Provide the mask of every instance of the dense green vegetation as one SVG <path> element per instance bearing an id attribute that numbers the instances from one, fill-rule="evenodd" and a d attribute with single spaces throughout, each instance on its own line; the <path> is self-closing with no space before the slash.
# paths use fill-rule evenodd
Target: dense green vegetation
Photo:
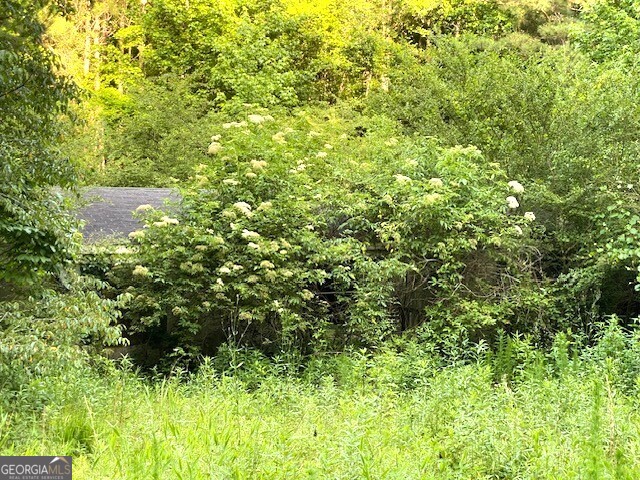
<path id="1" fill-rule="evenodd" d="M 20 447 L 7 440 L 19 426 L 14 417 L 3 421 L 0 447 L 4 453 L 48 454 L 59 450 L 74 455 L 74 473 L 81 479 L 185 478 L 281 478 L 546 478 L 633 479 L 640 471 L 637 454 L 640 423 L 638 416 L 636 385 L 630 384 L 629 367 L 637 361 L 640 345 L 612 326 L 596 348 L 583 349 L 582 358 L 574 357 L 573 343 L 559 339 L 547 356 L 524 341 L 508 341 L 493 355 L 476 349 L 476 360 L 463 365 L 444 365 L 417 345 L 406 344 L 401 349 L 384 349 L 373 356 L 363 350 L 333 357 L 314 357 L 303 374 L 290 374 L 291 362 L 268 360 L 258 355 L 236 355 L 227 374 L 220 374 L 220 366 L 207 360 L 195 375 L 177 371 L 171 378 L 151 380 L 136 378 L 130 371 L 102 372 L 100 377 L 77 376 L 72 387 L 63 379 L 54 380 L 62 404 L 52 405 L 26 429 L 19 429 Z"/>
<path id="2" fill-rule="evenodd" d="M 74 176 L 73 169 L 59 154 L 56 138 L 60 130 L 57 116 L 64 111 L 73 91 L 72 83 L 55 73 L 55 56 L 43 44 L 44 27 L 36 16 L 48 3 L 43 1 L 27 2 L 3 0 L 0 34 L 0 155 L 0 262 L 4 265 L 0 272 L 0 281 L 8 280 L 18 281 L 42 271 L 50 271 L 68 258 L 70 224 L 64 220 L 60 199 L 51 198 L 51 186 L 66 187 L 73 183 Z"/>
<path id="3" fill-rule="evenodd" d="M 0 452 L 10 454 L 71 453 L 83 478 L 637 478 L 638 419 L 640 240 L 639 167 L 640 141 L 640 10 L 632 0 L 409 0 L 344 2 L 291 0 L 70 0 L 61 2 L 0 0 Z M 146 226 L 120 242 L 84 248 L 69 208 L 78 186 L 171 186 L 182 193 L 179 208 L 165 212 L 142 205 L 137 211 Z"/>

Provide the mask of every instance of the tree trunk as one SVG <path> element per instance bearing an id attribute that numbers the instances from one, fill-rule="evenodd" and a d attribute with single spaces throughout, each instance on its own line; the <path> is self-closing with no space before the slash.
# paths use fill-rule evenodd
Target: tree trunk
<path id="1" fill-rule="evenodd" d="M 366 82 L 365 80 L 366 86 L 365 97 L 368 97 L 370 90 L 372 79 L 372 72 L 370 71 L 368 71 L 366 77 Z"/>
<path id="2" fill-rule="evenodd" d="M 96 19 L 95 25 L 96 25 L 95 31 L 93 39 L 95 71 L 94 84 L 94 88 L 97 92 L 100 88 L 101 84 L 100 72 L 101 62 L 100 43 L 101 32 L 100 30 L 101 26 L 100 20 Z"/>
<path id="3" fill-rule="evenodd" d="M 91 53 L 91 36 L 90 31 L 91 33 L 90 22 L 87 18 L 85 29 L 85 40 L 83 56 L 83 71 L 85 78 L 89 75 L 91 65 L 91 61 L 90 57 Z"/>
<path id="4" fill-rule="evenodd" d="M 118 41 L 118 47 L 122 58 L 125 58 L 126 53 L 126 49 L 125 49 L 123 40 L 120 38 Z M 122 76 L 117 76 L 117 88 L 120 93 L 124 93 L 124 84 Z M 125 24 L 126 18 L 124 14 L 121 14 L 119 20 L 119 28 L 121 29 L 125 28 Z M 126 1 L 124 9 L 126 12 Z"/>

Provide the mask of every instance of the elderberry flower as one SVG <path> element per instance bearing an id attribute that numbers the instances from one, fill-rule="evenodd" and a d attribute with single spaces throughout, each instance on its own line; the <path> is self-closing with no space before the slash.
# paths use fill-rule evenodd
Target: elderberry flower
<path id="1" fill-rule="evenodd" d="M 250 122 L 256 124 L 260 124 L 264 122 L 265 121 L 265 117 L 261 115 L 257 114 L 252 114 L 248 116 L 249 123 Z"/>
<path id="2" fill-rule="evenodd" d="M 210 144 L 208 148 L 207 153 L 211 155 L 214 155 L 218 153 L 222 150 L 222 145 L 219 143 L 214 141 Z"/>
<path id="3" fill-rule="evenodd" d="M 149 274 L 149 270 L 148 268 L 141 265 L 136 265 L 133 271 L 132 270 L 132 275 L 137 276 L 148 276 Z"/>
<path id="4" fill-rule="evenodd" d="M 404 175 L 399 174 L 395 174 L 394 177 L 398 183 L 408 183 L 412 181 L 412 179 L 411 178 Z"/>
<path id="5" fill-rule="evenodd" d="M 524 187 L 518 182 L 514 180 L 513 180 L 509 182 L 508 181 L 508 185 L 516 194 L 520 194 L 524 192 Z"/>
<path id="6" fill-rule="evenodd" d="M 248 239 L 255 239 L 260 238 L 260 234 L 254 231 L 250 231 L 246 229 L 244 229 L 241 234 L 243 238 Z"/>
<path id="7" fill-rule="evenodd" d="M 233 204 L 233 206 L 246 216 L 249 217 L 253 215 L 252 210 L 251 212 L 252 208 L 248 203 L 240 201 L 242 202 L 237 202 Z"/>

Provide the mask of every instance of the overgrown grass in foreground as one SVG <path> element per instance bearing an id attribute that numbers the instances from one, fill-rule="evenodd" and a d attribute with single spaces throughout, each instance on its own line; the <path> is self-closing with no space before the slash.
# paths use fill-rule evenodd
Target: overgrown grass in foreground
<path id="1" fill-rule="evenodd" d="M 33 455 L 74 454 L 74 479 L 189 479 L 398 478 L 488 478 L 595 478 L 640 478 L 640 411 L 635 387 L 625 388 L 614 360 L 569 360 L 559 371 L 551 372 L 548 364 L 534 363 L 519 370 L 511 381 L 496 379 L 495 363 L 489 361 L 439 368 L 427 357 L 385 353 L 373 357 L 359 354 L 339 357 L 331 366 L 294 378 L 268 373 L 258 385 L 250 376 L 220 376 L 207 362 L 196 375 L 149 383 L 128 373 L 78 382 L 75 399 L 58 408 L 51 408 L 34 421 L 0 416 L 0 454 Z M 19 427 L 21 441 L 11 441 Z"/>

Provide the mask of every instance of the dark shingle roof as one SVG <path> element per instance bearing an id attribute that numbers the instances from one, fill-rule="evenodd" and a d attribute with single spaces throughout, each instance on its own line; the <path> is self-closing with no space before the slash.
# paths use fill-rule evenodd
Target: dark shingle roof
<path id="1" fill-rule="evenodd" d="M 141 205 L 148 204 L 156 208 L 175 211 L 175 207 L 166 206 L 165 202 L 177 203 L 181 197 L 175 190 L 164 188 L 118 187 L 98 187 L 85 190 L 82 194 L 83 198 L 90 203 L 78 210 L 78 217 L 86 223 L 82 231 L 86 241 L 95 241 L 110 237 L 126 237 L 129 233 L 142 228 L 142 223 L 132 215 L 136 208 Z"/>

